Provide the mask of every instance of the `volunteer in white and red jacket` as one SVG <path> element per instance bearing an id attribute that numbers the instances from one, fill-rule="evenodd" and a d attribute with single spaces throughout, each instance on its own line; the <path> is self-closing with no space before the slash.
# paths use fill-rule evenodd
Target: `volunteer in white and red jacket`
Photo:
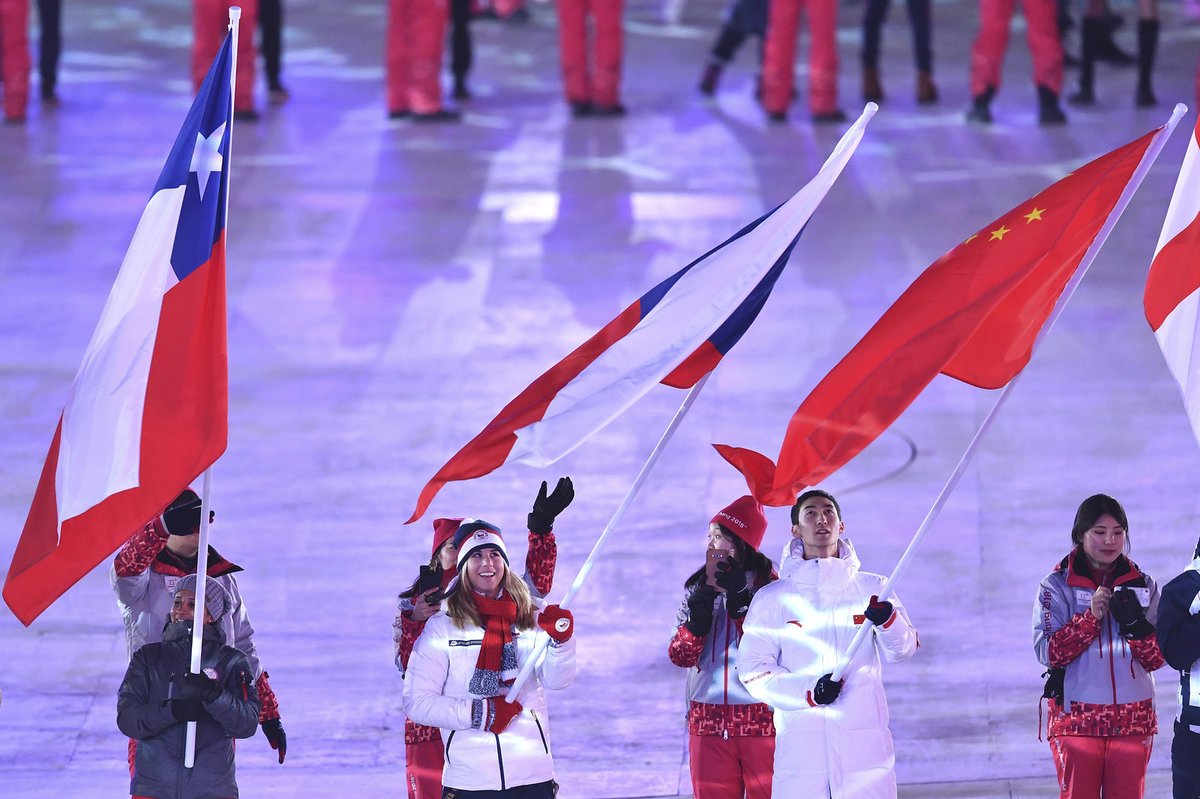
<path id="1" fill-rule="evenodd" d="M 770 799 L 775 737 L 771 708 L 752 697 L 737 679 L 738 650 L 744 618 L 756 591 L 776 578 L 772 562 L 758 551 L 768 524 L 761 505 L 751 496 L 742 496 L 716 514 L 709 523 L 706 551 L 726 551 L 732 557 L 716 568 L 715 588 L 709 585 L 707 568 L 703 565 L 684 582 L 685 596 L 677 629 L 667 649 L 671 663 L 689 670 L 686 689 L 688 701 L 689 764 L 695 799 Z"/>
<path id="2" fill-rule="evenodd" d="M 554 604 L 538 610 L 524 582 L 509 569 L 507 552 L 499 528 L 480 520 L 465 519 L 460 526 L 459 578 L 443 603 L 443 612 L 429 619 L 412 652 L 405 677 L 404 697 L 407 715 L 416 723 L 439 727 L 445 746 L 443 789 L 463 798 L 477 795 L 507 799 L 552 799 L 556 791 L 545 688 L 562 690 L 574 680 L 576 668 L 573 616 Z M 504 700 L 522 665 L 534 654 L 539 628 L 551 638 L 545 656 L 514 702 Z"/>
<path id="3" fill-rule="evenodd" d="M 745 619 L 739 657 L 739 677 L 751 695 L 775 708 L 776 743 L 773 792 L 775 797 L 896 798 L 895 759 L 882 680 L 881 655 L 891 663 L 913 656 L 918 646 L 918 636 L 898 598 L 877 600 L 885 577 L 863 571 L 852 544 L 841 536 L 844 528 L 838 503 L 827 491 L 810 490 L 800 495 L 791 511 L 793 537 L 784 550 L 779 580 L 759 590 Z M 861 625 L 873 625 L 870 645 L 861 647 L 840 682 L 832 682 L 832 672 Z"/>
<path id="4" fill-rule="evenodd" d="M 1152 672 L 1165 664 L 1155 630 L 1159 600 L 1158 585 L 1124 554 L 1129 539 L 1126 513 L 1115 498 L 1098 493 L 1079 505 L 1071 533 L 1074 549 L 1042 580 L 1033 608 L 1034 649 L 1040 663 L 1052 669 L 1046 692 L 1049 700 L 1048 740 L 1058 775 L 1061 799 L 1103 796 L 1107 799 L 1143 796 L 1146 771 L 1157 726 Z"/>

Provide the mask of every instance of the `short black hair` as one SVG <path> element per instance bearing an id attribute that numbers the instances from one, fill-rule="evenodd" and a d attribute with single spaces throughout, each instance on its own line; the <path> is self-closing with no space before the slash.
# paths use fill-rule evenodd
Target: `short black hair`
<path id="1" fill-rule="evenodd" d="M 833 505 L 838 516 L 839 520 L 844 520 L 842 514 L 839 503 L 829 492 L 819 489 L 810 489 L 800 494 L 791 509 L 791 520 L 793 525 L 798 525 L 799 521 L 799 510 L 805 501 L 815 496 L 822 497 L 829 500 Z"/>
<path id="2" fill-rule="evenodd" d="M 1125 531 L 1128 538 L 1129 528 L 1126 514 L 1120 503 L 1111 496 L 1104 494 L 1096 494 L 1084 500 L 1080 505 L 1076 514 L 1071 533 L 1072 542 L 1076 546 L 1082 545 L 1083 535 L 1093 526 L 1100 517 L 1106 514 L 1111 515 Z"/>

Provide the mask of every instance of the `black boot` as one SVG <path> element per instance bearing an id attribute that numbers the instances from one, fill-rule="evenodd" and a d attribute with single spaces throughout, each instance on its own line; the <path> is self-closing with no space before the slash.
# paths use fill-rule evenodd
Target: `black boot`
<path id="1" fill-rule="evenodd" d="M 1136 106 L 1141 107 L 1154 106 L 1157 101 L 1152 88 L 1152 78 L 1159 36 L 1159 21 L 1155 19 L 1139 19 L 1137 31 L 1138 51 L 1137 55 L 1138 65 L 1138 82 L 1136 98 Z"/>
<path id="2" fill-rule="evenodd" d="M 1037 86 L 1039 110 L 1039 124 L 1044 126 L 1065 124 L 1067 119 L 1058 102 L 1058 95 L 1045 86 Z"/>
<path id="3" fill-rule="evenodd" d="M 457 100 L 469 100 L 472 96 L 467 84 L 467 79 L 465 74 L 454 74 L 453 97 Z"/>
<path id="4" fill-rule="evenodd" d="M 1120 49 L 1113 38 L 1114 31 L 1123 23 L 1123 18 L 1110 14 L 1099 18 L 1103 24 L 1097 43 L 1096 59 L 1119 66 L 1129 66 L 1135 63 L 1135 57 Z"/>
<path id="5" fill-rule="evenodd" d="M 722 71 L 722 65 L 718 62 L 714 61 L 710 61 L 706 66 L 699 85 L 699 91 L 703 95 L 712 97 L 716 92 L 717 85 Z"/>
<path id="6" fill-rule="evenodd" d="M 987 124 L 993 123 L 993 119 L 990 110 L 990 104 L 995 95 L 995 87 L 989 87 L 983 92 L 973 97 L 971 106 L 966 113 L 966 121 Z"/>
<path id="7" fill-rule="evenodd" d="M 1084 17 L 1082 23 L 1081 40 L 1081 58 L 1078 90 L 1067 99 L 1072 105 L 1091 105 L 1095 103 L 1094 88 L 1095 65 L 1102 40 L 1109 30 L 1107 22 L 1101 17 Z"/>

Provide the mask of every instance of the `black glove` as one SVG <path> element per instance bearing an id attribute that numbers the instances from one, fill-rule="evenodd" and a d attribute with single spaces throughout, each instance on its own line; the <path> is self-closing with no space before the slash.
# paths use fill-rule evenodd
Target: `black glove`
<path id="1" fill-rule="evenodd" d="M 713 621 L 714 604 L 717 592 L 705 583 L 701 583 L 694 588 L 687 601 L 689 617 L 684 625 L 694 636 L 703 637 L 710 633 Z"/>
<path id="2" fill-rule="evenodd" d="M 174 698 L 169 701 L 172 714 L 177 721 L 198 721 L 205 713 L 201 700 L 197 698 Z"/>
<path id="3" fill-rule="evenodd" d="M 202 501 L 198 497 L 183 504 L 169 508 L 163 513 L 163 523 L 169 535 L 191 535 L 199 531 L 202 508 Z M 215 512 L 210 510 L 209 522 L 215 521 Z"/>
<path id="4" fill-rule="evenodd" d="M 883 626 L 891 617 L 894 611 L 892 603 L 886 600 L 880 600 L 877 595 L 872 595 L 868 606 L 864 613 L 865 617 L 876 626 Z"/>
<path id="5" fill-rule="evenodd" d="M 443 572 L 440 566 L 432 567 L 423 564 L 420 568 L 420 574 L 413 589 L 413 598 L 417 597 L 432 589 L 441 588 Z M 440 592 L 427 597 L 428 602 L 433 603 L 441 600 Z"/>
<path id="6" fill-rule="evenodd" d="M 726 606 L 732 616 L 739 619 L 744 616 L 750 604 L 751 598 L 747 585 L 745 571 L 739 566 L 728 560 L 717 564 L 714 580 L 717 584 L 726 593 Z"/>
<path id="7" fill-rule="evenodd" d="M 282 764 L 285 758 L 287 747 L 287 737 L 280 718 L 276 718 L 263 721 L 261 727 L 264 734 L 268 739 L 272 749 L 278 750 L 278 762 Z"/>
<path id="8" fill-rule="evenodd" d="M 1140 604 L 1135 593 L 1128 589 L 1118 589 L 1113 594 L 1109 603 L 1109 611 L 1118 624 L 1120 633 L 1126 640 L 1140 640 L 1148 637 L 1155 632 L 1154 628 L 1146 618 L 1144 610 Z"/>
<path id="9" fill-rule="evenodd" d="M 844 679 L 836 682 L 832 681 L 832 673 L 828 673 L 820 678 L 812 692 L 813 700 L 817 705 L 828 705 L 836 701 L 844 684 Z"/>
<path id="10" fill-rule="evenodd" d="M 205 674 L 185 673 L 182 682 L 179 698 L 184 699 L 195 699 L 205 702 L 215 701 L 221 694 L 223 689 L 218 681 L 209 677 Z"/>
<path id="11" fill-rule="evenodd" d="M 574 497 L 574 491 L 572 481 L 568 476 L 559 479 L 553 492 L 547 496 L 548 485 L 546 481 L 542 482 L 538 495 L 533 504 L 532 510 L 528 516 L 528 529 L 532 532 L 544 535 L 552 530 L 555 518 L 567 507 L 571 504 Z"/>

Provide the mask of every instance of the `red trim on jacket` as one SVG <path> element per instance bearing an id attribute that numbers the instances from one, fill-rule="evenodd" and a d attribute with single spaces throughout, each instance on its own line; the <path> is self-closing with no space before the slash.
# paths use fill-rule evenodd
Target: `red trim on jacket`
<path id="1" fill-rule="evenodd" d="M 557 557 L 557 548 L 554 533 L 538 534 L 530 531 L 528 535 L 528 545 L 526 563 L 526 570 L 537 591 L 544 596 L 548 595 L 552 588 L 553 580 Z"/>
<path id="2" fill-rule="evenodd" d="M 742 705 L 738 704 L 719 705 L 691 702 L 688 713 L 688 734 L 701 736 L 720 735 L 727 737 L 773 737 L 776 733 L 773 721 L 773 711 L 767 704 L 759 703 Z"/>
<path id="3" fill-rule="evenodd" d="M 1152 699 L 1114 705 L 1071 702 L 1071 713 L 1064 713 L 1056 700 L 1050 699 L 1049 704 L 1048 736 L 1079 736 L 1102 737 L 1125 736 L 1154 736 L 1157 732 L 1157 721 Z"/>
<path id="4" fill-rule="evenodd" d="M 677 666 L 687 668 L 695 667 L 698 663 L 703 650 L 705 637 L 695 636 L 686 626 L 681 624 L 676 630 L 675 634 L 668 646 L 668 656 L 671 662 Z"/>
<path id="5" fill-rule="evenodd" d="M 280 718 L 279 704 L 276 696 L 268 681 L 269 674 L 264 670 L 257 679 L 256 686 L 261 702 L 261 709 L 259 723 L 266 721 Z"/>
<path id="6" fill-rule="evenodd" d="M 156 518 L 130 537 L 117 553 L 114 562 L 114 568 L 117 576 L 121 578 L 135 576 L 147 570 L 158 555 L 165 547 L 167 539 L 167 533 L 160 520 Z"/>
<path id="7" fill-rule="evenodd" d="M 1056 668 L 1065 666 L 1083 654 L 1100 633 L 1100 621 L 1088 611 L 1083 611 L 1074 615 L 1065 625 L 1050 636 L 1048 643 L 1048 654 L 1051 666 Z"/>

